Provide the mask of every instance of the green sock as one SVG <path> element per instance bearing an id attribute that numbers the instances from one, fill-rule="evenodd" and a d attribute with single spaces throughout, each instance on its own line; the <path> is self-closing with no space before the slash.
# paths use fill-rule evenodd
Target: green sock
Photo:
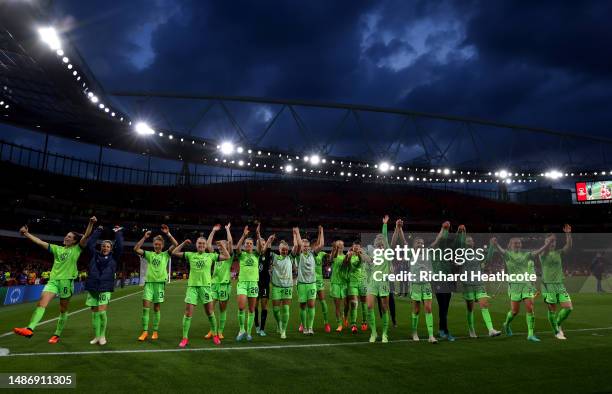
<path id="1" fill-rule="evenodd" d="M 148 331 L 149 324 L 150 308 L 146 307 L 143 307 L 142 320 L 143 331 Z"/>
<path id="2" fill-rule="evenodd" d="M 425 317 L 427 329 L 429 337 L 432 337 L 433 335 L 433 314 L 431 313 L 425 313 Z"/>
<path id="3" fill-rule="evenodd" d="M 509 311 L 506 316 L 506 319 L 504 324 L 508 327 L 514 318 L 514 314 L 513 316 L 512 311 Z"/>
<path id="4" fill-rule="evenodd" d="M 371 334 L 374 336 L 377 336 L 376 320 L 375 316 L 375 312 L 373 308 L 371 309 L 370 309 L 368 314 L 369 316 L 368 322 L 371 330 Z"/>
<path id="5" fill-rule="evenodd" d="M 34 330 L 44 315 L 46 309 L 43 307 L 37 306 L 39 307 L 36 307 L 31 317 L 31 319 L 28 325 L 28 329 Z"/>
<path id="6" fill-rule="evenodd" d="M 319 301 L 321 304 L 321 308 L 323 319 L 324 324 L 328 324 L 329 323 L 328 318 L 328 307 L 326 301 L 327 300 L 319 300 Z"/>
<path id="7" fill-rule="evenodd" d="M 182 326 L 182 337 L 184 338 L 188 338 L 192 317 L 190 316 L 183 315 Z"/>
<path id="8" fill-rule="evenodd" d="M 411 324 L 412 322 L 412 329 L 413 333 L 416 333 L 418 330 L 419 314 L 417 314 L 413 312 L 412 315 Z"/>
<path id="9" fill-rule="evenodd" d="M 557 318 L 555 312 L 548 310 L 547 312 L 547 316 L 552 329 L 553 329 L 553 334 L 557 334 L 558 333 L 558 329 Z"/>
<path id="10" fill-rule="evenodd" d="M 307 323 L 306 321 L 307 317 L 307 313 L 306 308 L 301 308 L 300 306 L 300 322 L 303 327 L 307 327 Z"/>
<path id="11" fill-rule="evenodd" d="M 161 317 L 161 312 L 160 310 L 158 311 L 154 311 L 153 320 L 153 331 L 158 331 Z"/>
<path id="12" fill-rule="evenodd" d="M 227 317 L 227 311 L 220 311 L 219 322 L 219 328 L 218 330 L 219 334 L 223 334 L 226 321 Z"/>
<path id="13" fill-rule="evenodd" d="M 468 327 L 471 332 L 475 331 L 474 320 L 474 315 L 473 310 L 471 311 L 468 310 L 467 313 L 467 319 Z"/>
<path id="14" fill-rule="evenodd" d="M 339 327 L 343 325 L 343 317 L 342 313 L 336 316 L 337 326 Z"/>
<path id="15" fill-rule="evenodd" d="M 361 303 L 362 321 L 364 323 L 366 323 L 368 321 L 368 317 L 369 313 L 368 312 L 367 303 L 363 302 Z"/>
<path id="16" fill-rule="evenodd" d="M 60 313 L 54 335 L 59 336 L 61 336 L 61 332 L 62 333 L 68 318 L 68 314 L 69 313 L 65 312 L 64 313 Z"/>
<path id="17" fill-rule="evenodd" d="M 289 319 L 290 311 L 289 305 L 283 305 L 282 307 L 281 320 L 281 332 L 285 332 L 287 328 Z"/>
<path id="18" fill-rule="evenodd" d="M 486 327 L 489 331 L 493 330 L 493 325 L 489 310 L 487 309 L 489 308 L 482 308 L 481 311 L 482 316 L 485 323 Z"/>
<path id="19" fill-rule="evenodd" d="M 534 313 L 528 313 L 526 314 L 526 318 L 528 329 L 528 336 L 532 336 L 534 335 L 535 317 Z"/>
<path id="20" fill-rule="evenodd" d="M 245 332 L 245 310 L 239 310 L 238 313 L 239 327 L 239 331 L 241 332 Z"/>
<path id="21" fill-rule="evenodd" d="M 253 312 L 254 313 L 249 312 L 247 318 L 247 332 L 250 336 L 254 323 L 255 313 Z"/>
<path id="22" fill-rule="evenodd" d="M 93 311 L 91 315 L 92 321 L 92 326 L 94 334 L 94 337 L 97 338 L 99 337 L 99 312 Z"/>
<path id="23" fill-rule="evenodd" d="M 217 321 L 214 312 L 210 315 L 208 315 L 208 319 L 210 324 L 213 335 L 218 335 Z"/>
<path id="24" fill-rule="evenodd" d="M 278 304 L 277 306 L 273 306 L 273 313 L 275 320 L 276 320 L 278 329 L 280 330 L 281 324 L 281 308 Z"/>
<path id="25" fill-rule="evenodd" d="M 570 308 L 563 308 L 559 311 L 557 319 L 557 326 L 559 326 L 565 321 L 572 311 L 572 309 Z"/>
<path id="26" fill-rule="evenodd" d="M 98 312 L 99 316 L 99 323 L 100 337 L 105 337 L 107 324 L 107 315 L 106 310 L 104 310 Z"/>
<path id="27" fill-rule="evenodd" d="M 388 331 L 390 318 L 390 314 L 389 311 L 387 311 L 383 313 L 382 319 L 383 325 L 383 329 L 382 333 L 383 335 L 387 335 Z"/>
<path id="28" fill-rule="evenodd" d="M 350 306 L 350 324 L 352 325 L 356 325 L 357 317 L 357 309 L 358 305 L 357 302 L 353 301 L 351 301 Z"/>
<path id="29" fill-rule="evenodd" d="M 315 308 L 314 306 L 312 307 L 307 307 L 307 328 L 309 329 L 313 329 L 314 324 L 315 312 Z"/>

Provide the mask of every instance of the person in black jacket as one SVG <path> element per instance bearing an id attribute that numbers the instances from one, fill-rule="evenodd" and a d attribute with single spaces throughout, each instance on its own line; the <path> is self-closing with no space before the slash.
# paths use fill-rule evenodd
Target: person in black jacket
<path id="1" fill-rule="evenodd" d="M 87 246 L 92 256 L 89 264 L 88 275 L 85 288 L 88 292 L 87 294 L 86 305 L 91 307 L 92 315 L 92 323 L 95 335 L 94 339 L 89 342 L 93 344 L 106 345 L 106 335 L 107 319 L 106 310 L 111 297 L 111 293 L 114 289 L 116 271 L 119 257 L 122 251 L 123 245 L 123 240 L 122 227 L 115 226 L 113 230 L 115 233 L 115 240 L 114 244 L 109 240 L 105 240 L 101 242 L 100 251 L 96 250 L 96 244 L 103 230 L 101 225 L 94 232 L 88 241 Z"/>

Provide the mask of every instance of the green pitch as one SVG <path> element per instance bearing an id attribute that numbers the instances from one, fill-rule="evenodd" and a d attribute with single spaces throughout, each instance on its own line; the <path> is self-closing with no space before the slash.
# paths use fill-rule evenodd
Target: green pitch
<path id="1" fill-rule="evenodd" d="M 167 285 L 167 298 L 163 305 L 159 341 L 140 343 L 136 340 L 141 330 L 141 288 L 136 286 L 116 291 L 109 307 L 108 344 L 104 347 L 88 344 L 92 337 L 90 311 L 78 312 L 70 316 L 60 343 L 51 346 L 47 341 L 54 331 L 55 321 L 40 325 L 32 339 L 8 335 L 0 337 L 0 347 L 9 349 L 12 356 L 0 357 L 0 372 L 73 372 L 77 374 L 77 390 L 90 392 L 133 391 L 163 392 L 168 390 L 193 391 L 205 389 L 217 392 L 255 391 L 268 392 L 342 392 L 351 391 L 472 392 L 476 391 L 573 392 L 611 392 L 612 388 L 609 374 L 612 355 L 612 294 L 573 294 L 574 310 L 564 327 L 568 340 L 564 342 L 554 339 L 550 331 L 542 298 L 537 298 L 536 327 L 542 343 L 532 343 L 525 340 L 526 325 L 523 310 L 513 323 L 514 337 L 488 338 L 478 308 L 474 316 L 480 339 L 465 339 L 467 332 L 464 304 L 460 295 L 453 295 L 449 318 L 451 332 L 460 338 L 454 343 L 443 341 L 436 345 L 410 342 L 410 305 L 406 298 L 396 297 L 398 326 L 390 331 L 391 344 L 368 344 L 369 332 L 353 335 L 345 331 L 341 335 L 324 332 L 318 303 L 314 337 L 305 337 L 297 331 L 299 317 L 297 301 L 293 303 L 287 341 L 278 339 L 271 310 L 268 316 L 265 338 L 254 335 L 254 342 L 234 342 L 237 326 L 235 292 L 230 304 L 224 340 L 219 348 L 202 338 L 210 328 L 200 306 L 194 314 L 188 350 L 178 350 L 184 306 L 185 281 Z M 34 304 L 0 307 L 0 334 L 7 333 L 15 326 L 27 324 Z M 500 330 L 508 305 L 507 297 L 501 293 L 491 299 L 491 313 L 496 328 Z M 84 308 L 85 295 L 73 296 L 71 312 Z M 57 317 L 58 312 L 57 299 L 49 307 L 43 321 Z M 426 338 L 424 318 L 420 318 L 421 338 Z M 62 355 L 25 355 L 23 354 L 57 352 Z M 328 301 L 331 321 L 334 322 L 332 301 Z"/>

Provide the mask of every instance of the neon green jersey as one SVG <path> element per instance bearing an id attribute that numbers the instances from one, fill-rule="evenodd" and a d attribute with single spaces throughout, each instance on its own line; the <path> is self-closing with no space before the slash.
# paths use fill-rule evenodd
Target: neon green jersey
<path id="1" fill-rule="evenodd" d="M 233 261 L 233 255 L 231 255 L 229 259 L 220 261 L 216 261 L 214 267 L 214 271 L 212 279 L 212 283 L 223 284 L 230 283 L 231 272 L 231 268 Z"/>
<path id="2" fill-rule="evenodd" d="M 168 278 L 168 265 L 170 258 L 170 254 L 166 251 L 158 253 L 151 251 L 144 251 L 144 257 L 147 262 L 147 270 L 145 278 L 145 282 L 166 282 Z"/>
<path id="3" fill-rule="evenodd" d="M 241 251 L 238 256 L 240 267 L 239 278 L 239 282 L 244 282 L 249 281 L 254 282 L 258 282 L 259 278 L 259 267 L 258 263 L 259 259 L 259 254 L 255 251 L 251 252 Z"/>
<path id="4" fill-rule="evenodd" d="M 563 283 L 564 279 L 564 276 L 562 264 L 561 250 L 557 251 L 551 251 L 547 253 L 540 256 L 540 258 L 542 269 L 542 281 L 545 283 Z"/>
<path id="5" fill-rule="evenodd" d="M 531 267 L 530 269 L 531 254 L 528 252 L 520 252 L 522 251 L 515 252 L 507 250 L 503 257 L 506 265 L 508 275 L 509 274 L 516 274 L 514 275 L 522 274 L 526 274 L 530 273 Z M 521 282 L 511 282 L 514 283 L 527 283 L 527 281 L 523 281 Z"/>
<path id="6" fill-rule="evenodd" d="M 218 260 L 218 253 L 196 252 L 185 252 L 184 256 L 190 266 L 188 286 L 210 286 L 211 282 L 211 269 L 214 262 Z"/>
<path id="7" fill-rule="evenodd" d="M 348 284 L 348 269 L 342 265 L 345 257 L 345 254 L 339 254 L 332 260 L 332 268 L 331 283 L 338 284 Z"/>
<path id="8" fill-rule="evenodd" d="M 364 279 L 363 267 L 361 258 L 355 254 L 350 257 L 349 276 L 349 282 L 351 286 L 358 286 L 362 284 Z"/>
<path id="9" fill-rule="evenodd" d="M 49 244 L 49 251 L 53 254 L 54 262 L 52 267 L 50 279 L 56 280 L 65 279 L 76 279 L 78 274 L 77 266 L 77 262 L 82 251 L 82 249 L 79 244 L 68 247 L 53 244 Z"/>

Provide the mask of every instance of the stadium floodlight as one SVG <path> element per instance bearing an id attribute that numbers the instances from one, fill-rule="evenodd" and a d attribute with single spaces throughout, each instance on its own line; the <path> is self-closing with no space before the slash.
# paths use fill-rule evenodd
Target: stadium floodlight
<path id="1" fill-rule="evenodd" d="M 506 170 L 501 170 L 497 173 L 500 178 L 504 179 L 508 177 L 509 175 L 508 171 Z"/>
<path id="2" fill-rule="evenodd" d="M 244 149 L 243 147 L 238 147 L 237 150 L 238 153 L 243 153 Z"/>
<path id="3" fill-rule="evenodd" d="M 61 49 L 61 42 L 57 34 L 56 30 L 52 27 L 45 27 L 40 29 L 39 27 L 38 32 L 42 41 L 46 43 L 50 48 L 51 50 L 55 50 L 59 52 Z"/>
<path id="4" fill-rule="evenodd" d="M 62 59 L 63 62 L 65 63 L 69 63 L 69 58 L 64 56 Z"/>
<path id="5" fill-rule="evenodd" d="M 244 165 L 244 161 L 243 160 L 239 160 L 238 163 L 239 166 L 243 166 Z"/>
<path id="6" fill-rule="evenodd" d="M 315 155 L 310 156 L 310 161 L 311 165 L 318 165 L 321 161 L 320 157 L 319 156 L 315 154 Z"/>
<path id="7" fill-rule="evenodd" d="M 378 166 L 379 170 L 382 172 L 386 172 L 390 169 L 390 165 L 386 162 L 381 162 Z"/>
<path id="8" fill-rule="evenodd" d="M 93 103 L 97 103 L 99 100 L 97 96 L 93 95 L 94 96 L 90 97 L 90 99 Z"/>
<path id="9" fill-rule="evenodd" d="M 286 164 L 284 168 L 285 172 L 289 172 L 289 173 L 293 171 L 293 166 L 289 164 L 287 166 Z"/>
<path id="10" fill-rule="evenodd" d="M 446 168 L 443 170 L 443 174 L 445 175 L 449 175 L 450 173 L 450 169 Z"/>
<path id="11" fill-rule="evenodd" d="M 549 178 L 553 180 L 556 180 L 562 177 L 563 175 L 560 171 L 556 170 L 552 170 L 550 171 L 545 173 L 545 177 Z"/>
<path id="12" fill-rule="evenodd" d="M 234 151 L 234 145 L 230 142 L 224 142 L 220 145 L 219 149 L 220 149 L 222 154 L 227 155 L 229 155 L 233 153 Z"/>
<path id="13" fill-rule="evenodd" d="M 143 135 L 151 135 L 155 133 L 155 131 L 145 122 L 137 122 L 135 126 L 135 130 L 138 134 Z"/>

